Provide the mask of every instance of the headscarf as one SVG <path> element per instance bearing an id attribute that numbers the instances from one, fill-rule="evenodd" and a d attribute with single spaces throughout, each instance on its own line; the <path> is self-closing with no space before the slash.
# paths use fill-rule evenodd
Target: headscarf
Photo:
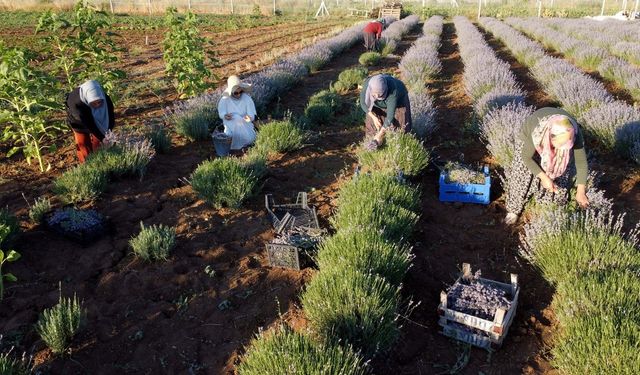
<path id="1" fill-rule="evenodd" d="M 241 80 L 238 76 L 234 75 L 233 75 L 228 78 L 227 83 L 227 87 L 224 92 L 225 95 L 235 99 L 232 94 L 237 88 L 241 88 L 244 92 L 251 92 L 252 87 L 250 86 L 252 85 L 242 82 Z"/>
<path id="2" fill-rule="evenodd" d="M 106 96 L 102 88 L 98 82 L 94 80 L 88 80 L 79 86 L 79 92 L 80 100 L 91 109 L 92 116 L 97 127 L 104 136 L 109 129 L 109 115 L 106 100 Z M 102 100 L 102 105 L 96 109 L 89 104 L 97 100 Z"/>
<path id="3" fill-rule="evenodd" d="M 369 111 L 371 111 L 374 105 L 376 100 L 383 100 L 387 97 L 388 93 L 388 86 L 386 80 L 386 76 L 382 74 L 372 76 L 369 80 L 365 95 L 365 103 Z"/>
<path id="4" fill-rule="evenodd" d="M 554 179 L 564 174 L 571 156 L 571 151 L 574 145 L 577 131 L 577 127 L 571 118 L 564 115 L 554 115 L 541 119 L 538 125 L 534 129 L 532 133 L 532 139 L 536 150 L 539 154 L 541 158 L 541 166 L 550 179 Z M 569 133 L 569 138 L 561 147 L 555 148 L 551 141 L 551 137 Z"/>

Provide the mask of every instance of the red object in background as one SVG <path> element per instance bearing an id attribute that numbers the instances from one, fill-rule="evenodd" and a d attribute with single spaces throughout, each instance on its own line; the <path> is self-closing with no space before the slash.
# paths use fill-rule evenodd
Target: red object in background
<path id="1" fill-rule="evenodd" d="M 383 28 L 382 24 L 379 22 L 375 21 L 368 24 L 367 24 L 363 30 L 363 32 L 368 33 L 375 33 L 378 39 L 379 38 L 380 38 Z"/>
<path id="2" fill-rule="evenodd" d="M 87 156 L 92 152 L 96 150 L 101 146 L 101 142 L 98 138 L 93 135 L 89 133 L 74 132 L 74 136 L 76 144 L 77 155 L 80 163 L 84 163 Z"/>

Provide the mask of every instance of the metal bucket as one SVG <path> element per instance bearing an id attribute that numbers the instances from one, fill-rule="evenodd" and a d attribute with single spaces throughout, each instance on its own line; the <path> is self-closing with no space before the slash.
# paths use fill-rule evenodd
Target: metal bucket
<path id="1" fill-rule="evenodd" d="M 214 146 L 215 151 L 218 157 L 223 157 L 228 156 L 231 148 L 232 138 L 221 131 L 212 133 L 212 138 Z"/>

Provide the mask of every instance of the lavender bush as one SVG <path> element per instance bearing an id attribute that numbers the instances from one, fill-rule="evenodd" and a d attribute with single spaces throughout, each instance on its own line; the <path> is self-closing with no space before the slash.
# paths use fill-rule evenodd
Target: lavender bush
<path id="1" fill-rule="evenodd" d="M 601 83 L 594 80 L 566 61 L 548 56 L 539 57 L 539 49 L 529 48 L 523 58 L 527 63 L 536 80 L 540 82 L 544 90 L 560 102 L 565 108 L 582 122 L 587 133 L 595 135 L 595 140 L 606 149 L 611 149 L 614 144 L 621 154 L 630 157 L 634 143 L 621 143 L 617 145 L 618 134 L 624 134 L 630 139 L 634 140 L 638 138 L 637 127 L 628 125 L 640 119 L 633 107 L 614 100 Z M 497 20 L 489 18 L 481 18 L 480 23 L 513 50 L 521 50 L 521 46 L 533 42 L 511 27 Z M 508 22 L 519 22 L 509 18 Z"/>

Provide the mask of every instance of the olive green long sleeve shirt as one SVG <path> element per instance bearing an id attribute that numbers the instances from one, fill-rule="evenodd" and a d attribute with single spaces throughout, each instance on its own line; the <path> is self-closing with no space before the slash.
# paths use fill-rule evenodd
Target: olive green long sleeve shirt
<path id="1" fill-rule="evenodd" d="M 383 100 L 377 100 L 374 102 L 374 106 L 386 110 L 386 117 L 383 124 L 384 127 L 389 127 L 392 123 L 394 119 L 396 109 L 399 103 L 405 103 L 408 92 L 404 84 L 400 81 L 390 76 L 384 76 L 387 84 L 387 97 Z M 365 113 L 370 112 L 366 104 L 366 93 L 370 78 L 367 78 L 363 84 L 360 96 L 360 101 L 361 107 Z"/>
<path id="2" fill-rule="evenodd" d="M 577 123 L 569 113 L 559 108 L 546 107 L 537 110 L 531 115 L 527 119 L 521 130 L 520 137 L 524 144 L 521 155 L 522 159 L 529 170 L 536 176 L 543 171 L 539 164 L 535 161 L 534 157 L 537 152 L 532 139 L 532 133 L 534 129 L 539 123 L 541 119 L 553 115 L 564 115 L 569 117 Z M 586 154 L 584 147 L 584 140 L 581 128 L 578 126 L 576 137 L 572 151 L 575 165 L 577 173 L 576 178 L 577 184 L 586 184 L 587 181 L 588 169 Z"/>

